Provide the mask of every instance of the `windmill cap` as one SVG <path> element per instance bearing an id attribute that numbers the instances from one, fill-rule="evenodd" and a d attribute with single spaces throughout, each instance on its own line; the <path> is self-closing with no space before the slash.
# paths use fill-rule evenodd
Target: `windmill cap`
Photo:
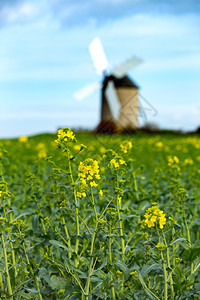
<path id="1" fill-rule="evenodd" d="M 128 76 L 124 76 L 120 78 L 115 77 L 114 75 L 109 75 L 111 76 L 106 76 L 103 82 L 103 90 L 105 90 L 109 81 L 113 81 L 115 88 L 122 87 L 138 88 L 137 89 L 140 87 L 136 85 Z"/>

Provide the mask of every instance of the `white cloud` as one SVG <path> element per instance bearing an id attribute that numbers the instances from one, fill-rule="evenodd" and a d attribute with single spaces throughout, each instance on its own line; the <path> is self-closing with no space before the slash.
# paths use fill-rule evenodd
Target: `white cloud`
<path id="1" fill-rule="evenodd" d="M 47 1 L 42 1 L 39 5 L 32 1 L 23 1 L 19 2 L 19 1 L 15 3 L 17 4 L 12 3 L 9 6 L 9 2 L 5 3 L 8 5 L 4 5 L 0 11 L 0 20 L 1 20 L 0 24 L 3 25 L 21 24 L 30 23 L 37 19 L 39 17 L 40 17 L 43 12 L 48 8 L 45 3 Z"/>

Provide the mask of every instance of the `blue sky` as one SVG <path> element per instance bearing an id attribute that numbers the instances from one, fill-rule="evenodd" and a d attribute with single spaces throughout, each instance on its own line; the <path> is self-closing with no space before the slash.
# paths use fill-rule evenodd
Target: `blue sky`
<path id="1" fill-rule="evenodd" d="M 102 80 L 97 75 L 93 67 L 88 50 L 88 45 L 95 36 L 99 36 L 101 40 L 110 65 L 113 66 L 133 55 L 143 58 L 143 63 L 129 72 L 130 77 L 140 86 L 140 92 L 155 108 L 158 112 L 156 116 L 151 111 L 147 113 L 148 121 L 157 123 L 161 128 L 171 128 L 187 130 L 193 130 L 200 126 L 200 1 L 196 0 L 169 1 L 147 0 L 67 0 L 0 0 L 0 99 L 1 103 L 0 118 L 0 137 L 15 137 L 45 132 L 55 132 L 58 127 L 75 127 L 94 128 L 98 123 L 100 115 L 100 95 L 98 91 L 80 103 L 73 99 L 73 93 L 86 84 L 96 80 Z"/>

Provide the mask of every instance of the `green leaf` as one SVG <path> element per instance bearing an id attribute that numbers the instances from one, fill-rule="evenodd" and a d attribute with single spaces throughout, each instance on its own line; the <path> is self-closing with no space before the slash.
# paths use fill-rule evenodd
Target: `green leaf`
<path id="1" fill-rule="evenodd" d="M 31 220 L 32 224 L 32 227 L 34 231 L 37 231 L 38 227 L 39 217 L 38 215 L 33 215 Z"/>
<path id="2" fill-rule="evenodd" d="M 39 268 L 39 274 L 41 278 L 43 278 L 50 286 L 51 281 L 50 283 L 50 277 L 48 271 L 48 270 L 43 267 L 41 268 Z"/>
<path id="3" fill-rule="evenodd" d="M 32 297 L 33 296 L 28 293 L 23 292 L 25 291 L 21 291 L 17 294 L 19 295 L 23 298 L 21 299 L 31 299 Z"/>
<path id="4" fill-rule="evenodd" d="M 33 213 L 31 210 L 27 210 L 25 211 L 16 217 L 13 221 L 13 222 L 26 215 L 29 215 Z"/>
<path id="5" fill-rule="evenodd" d="M 69 280 L 65 278 L 59 277 L 55 275 L 52 275 L 50 279 L 50 287 L 55 290 L 65 289 L 66 286 Z"/>
<path id="6" fill-rule="evenodd" d="M 90 280 L 91 278 L 91 282 L 98 282 L 98 283 L 102 281 L 103 281 L 103 279 L 99 277 L 95 276 L 91 276 Z"/>
<path id="7" fill-rule="evenodd" d="M 94 270 L 93 274 L 95 274 L 95 272 L 96 272 L 103 269 L 107 263 L 107 258 L 105 258 L 103 262 L 99 268 L 95 270 Z"/>
<path id="8" fill-rule="evenodd" d="M 200 247 L 196 248 L 196 247 L 191 250 L 190 260 L 193 261 L 200 255 Z"/>
<path id="9" fill-rule="evenodd" d="M 34 294 L 38 294 L 40 292 L 34 288 L 27 288 L 26 290 L 30 293 Z"/>
<path id="10" fill-rule="evenodd" d="M 111 265 L 115 265 L 124 273 L 125 277 L 125 281 L 126 280 L 129 278 L 130 272 L 128 268 L 124 262 L 118 260 L 113 264 Z"/>
<path id="11" fill-rule="evenodd" d="M 153 270 L 157 270 L 162 268 L 160 264 L 156 263 L 154 264 L 153 264 L 150 266 L 144 266 L 141 271 L 141 275 L 144 277 L 146 277 L 149 273 L 150 272 Z"/>
<path id="12" fill-rule="evenodd" d="M 65 249 L 66 250 L 70 252 L 72 252 L 68 249 L 69 248 L 58 241 L 54 240 L 50 240 L 49 242 L 56 247 Z"/>
<path id="13" fill-rule="evenodd" d="M 177 239 L 171 243 L 170 242 L 170 246 L 172 246 L 176 244 L 177 243 L 184 241 L 186 241 L 186 239 L 184 238 L 179 238 Z"/>

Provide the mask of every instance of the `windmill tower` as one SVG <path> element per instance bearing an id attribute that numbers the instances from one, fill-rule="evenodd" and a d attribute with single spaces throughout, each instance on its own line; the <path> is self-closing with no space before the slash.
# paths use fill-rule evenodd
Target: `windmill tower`
<path id="1" fill-rule="evenodd" d="M 73 95 L 77 100 L 81 100 L 88 96 L 97 89 L 101 88 L 101 118 L 100 123 L 97 128 L 97 131 L 102 131 L 103 127 L 109 124 L 109 126 L 113 126 L 120 130 L 133 129 L 138 128 L 139 124 L 138 125 L 139 108 L 138 93 L 139 87 L 126 75 L 127 71 L 141 63 L 141 59 L 133 57 L 114 68 L 109 72 L 108 69 L 108 62 L 105 55 L 102 45 L 99 39 L 95 38 L 89 45 L 89 49 L 92 59 L 94 65 L 96 70 L 99 75 L 103 76 L 103 83 L 95 82 L 88 85 L 80 90 Z"/>

